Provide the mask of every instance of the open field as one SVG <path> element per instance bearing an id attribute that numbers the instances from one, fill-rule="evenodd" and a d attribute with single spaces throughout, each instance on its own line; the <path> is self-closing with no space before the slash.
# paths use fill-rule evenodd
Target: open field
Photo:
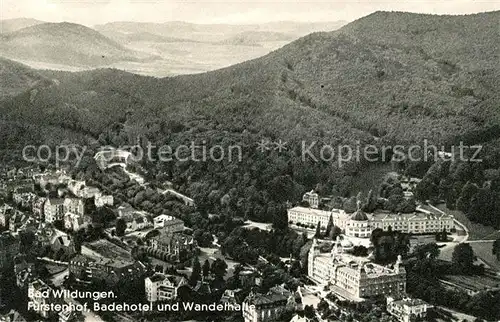
<path id="1" fill-rule="evenodd" d="M 124 249 L 106 240 L 99 240 L 91 243 L 85 243 L 82 247 L 82 254 L 86 252 L 88 253 L 84 254 L 93 257 L 95 256 L 108 258 L 113 259 L 131 259 L 131 255 Z"/>
<path id="2" fill-rule="evenodd" d="M 474 251 L 475 255 L 483 261 L 486 265 L 495 270 L 500 271 L 500 263 L 492 253 L 492 248 L 493 242 L 481 242 L 479 243 L 470 243 L 470 244 Z"/>
<path id="3" fill-rule="evenodd" d="M 473 223 L 469 220 L 463 212 L 456 210 L 449 210 L 444 203 L 436 206 L 439 209 L 443 211 L 452 215 L 469 229 L 469 240 L 479 240 L 486 239 L 488 240 L 493 239 L 500 238 L 500 232 L 491 227 L 479 224 Z"/>
<path id="4" fill-rule="evenodd" d="M 450 275 L 446 275 L 443 279 L 454 284 L 464 287 L 464 288 L 476 291 L 481 291 L 488 290 L 496 288 L 500 288 L 500 278 L 495 278 L 488 276 L 482 276 Z"/>

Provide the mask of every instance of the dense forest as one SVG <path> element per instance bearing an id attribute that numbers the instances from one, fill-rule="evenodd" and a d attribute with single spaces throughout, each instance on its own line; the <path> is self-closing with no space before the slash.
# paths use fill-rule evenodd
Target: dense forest
<path id="1" fill-rule="evenodd" d="M 421 182 L 417 185 L 415 193 L 417 199 L 424 202 L 428 201 L 434 203 L 444 201 L 448 209 L 457 209 L 465 213 L 470 220 L 474 222 L 500 229 L 500 163 L 498 158 L 494 158 L 481 162 L 454 162 L 441 160 L 433 164 L 426 173 Z M 489 155 L 499 155 L 499 150 L 491 151 Z"/>
<path id="2" fill-rule="evenodd" d="M 74 73 L 50 71 L 36 71 L 7 60 L 0 60 L 1 70 L 18 88 L 2 88 L 0 146 L 15 157 L 26 143 L 55 145 L 73 143 L 87 146 L 89 155 L 103 145 L 123 146 L 133 144 L 176 147 L 192 142 L 209 146 L 242 146 L 242 161 L 203 162 L 187 161 L 157 162 L 144 160 L 140 163 L 149 179 L 172 182 L 175 188 L 193 197 L 202 213 L 217 213 L 263 221 L 284 214 L 286 201 L 296 202 L 304 191 L 316 188 L 324 195 L 347 196 L 353 179 L 368 162 L 363 160 L 342 164 L 330 161 L 302 160 L 301 143 L 365 145 L 421 144 L 424 138 L 447 149 L 461 140 L 471 144 L 488 144 L 497 148 L 500 134 L 497 85 L 499 77 L 497 25 L 500 13 L 496 12 L 465 16 L 440 16 L 378 12 L 354 22 L 335 32 L 311 34 L 261 58 L 205 74 L 158 79 L 107 69 Z M 262 153 L 257 150 L 257 141 L 287 141 L 287 150 L 280 152 L 272 150 Z M 484 190 L 482 179 L 467 180 Z M 496 197 L 490 194 L 481 194 L 477 199 Z"/>

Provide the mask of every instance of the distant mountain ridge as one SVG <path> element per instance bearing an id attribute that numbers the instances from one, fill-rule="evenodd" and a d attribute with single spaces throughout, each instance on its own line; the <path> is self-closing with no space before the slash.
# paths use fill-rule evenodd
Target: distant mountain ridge
<path id="1" fill-rule="evenodd" d="M 102 35 L 98 32 L 82 25 L 65 22 L 60 23 L 45 23 L 37 24 L 14 31 L 0 36 L 0 55 L 17 59 L 43 61 L 51 63 L 66 64 L 77 66 L 97 66 L 106 65 L 113 62 L 121 60 L 138 60 L 148 58 L 148 55 L 139 53 L 131 50 Z"/>
<path id="2" fill-rule="evenodd" d="M 227 24 L 198 24 L 176 21 L 171 22 L 159 23 L 121 22 L 113 22 L 94 26 L 94 28 L 104 34 L 117 33 L 122 33 L 126 34 L 131 33 L 145 32 L 162 36 L 208 42 L 218 42 L 236 36 L 241 33 L 248 32 L 259 32 L 282 33 L 293 35 L 293 39 L 300 37 L 312 32 L 333 30 L 337 29 L 346 23 L 345 21 L 339 21 L 320 23 L 286 22 L 277 22 L 258 24 L 237 25 Z"/>
<path id="3" fill-rule="evenodd" d="M 11 32 L 16 31 L 20 29 L 44 23 L 43 21 L 38 20 L 30 18 L 15 18 L 17 19 L 12 19 L 0 20 L 0 34 L 8 33 Z"/>
<path id="4" fill-rule="evenodd" d="M 288 41 L 295 40 L 296 36 L 288 34 L 282 32 L 260 31 L 245 31 L 221 41 L 220 43 L 225 44 L 236 45 L 257 46 L 265 42 Z"/>
<path id="5" fill-rule="evenodd" d="M 112 70 L 65 74 L 59 88 L 73 88 L 73 83 L 79 84 L 76 90 L 52 93 L 64 101 L 71 102 L 83 92 L 92 90 L 106 97 L 112 93 L 120 93 L 138 104 L 127 112 L 126 122 L 140 127 L 149 121 L 147 115 L 155 115 L 155 119 L 167 116 L 186 126 L 190 121 L 190 116 L 196 115 L 228 131 L 247 131 L 251 133 L 266 133 L 270 136 L 299 141 L 305 138 L 333 142 L 361 140 L 365 142 L 419 142 L 425 138 L 436 142 L 449 144 L 463 138 L 473 142 L 488 138 L 485 133 L 500 123 L 499 97 L 497 87 L 500 75 L 498 63 L 499 43 L 494 37 L 498 30 L 496 23 L 500 17 L 500 12 L 463 16 L 441 16 L 399 13 L 377 12 L 347 25 L 338 31 L 313 33 L 263 57 L 209 73 L 161 79 L 151 79 Z M 87 130 L 98 135 L 101 128 L 95 121 Z M 107 126 L 113 121 L 102 114 L 98 122 Z M 79 123 L 87 125 L 86 114 L 82 112 Z M 92 117 L 101 113 L 98 107 L 92 111 Z M 44 73 L 52 78 L 57 78 L 58 74 Z"/>

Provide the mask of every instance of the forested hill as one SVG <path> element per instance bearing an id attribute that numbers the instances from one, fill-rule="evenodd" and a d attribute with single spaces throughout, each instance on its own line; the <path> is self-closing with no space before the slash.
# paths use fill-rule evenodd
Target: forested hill
<path id="1" fill-rule="evenodd" d="M 137 52 L 126 48 L 96 31 L 82 25 L 71 23 L 64 22 L 60 23 L 43 23 L 31 25 L 21 29 L 8 33 L 4 33 L 0 35 L 0 55 L 17 59 L 78 66 L 100 66 L 123 60 L 130 60 L 137 61 L 141 59 L 153 58 L 146 54 Z"/>
<path id="2" fill-rule="evenodd" d="M 38 85 L 35 96 L 32 90 L 3 102 L 2 112 L 5 121 L 31 121 L 36 120 L 37 127 L 62 128 L 68 140 L 84 135 L 108 144 L 120 145 L 135 142 L 138 137 L 159 144 L 179 144 L 194 140 L 206 140 L 208 145 L 219 143 L 226 145 L 239 143 L 245 145 L 245 161 L 236 164 L 176 163 L 147 165 L 152 169 L 167 172 L 185 190 L 194 195 L 217 190 L 224 194 L 238 185 L 236 196 L 252 195 L 244 189 L 256 189 L 263 206 L 270 200 L 281 202 L 292 200 L 319 181 L 327 194 L 334 187 L 342 192 L 359 165 L 340 169 L 330 163 L 303 163 L 298 153 L 300 140 L 317 141 L 331 144 L 363 142 L 394 143 L 420 142 L 426 138 L 438 143 L 452 143 L 462 139 L 476 143 L 500 136 L 500 115 L 498 85 L 500 79 L 498 23 L 500 12 L 463 16 L 437 16 L 402 13 L 377 12 L 350 24 L 335 32 L 311 34 L 263 57 L 219 70 L 202 74 L 160 79 L 139 76 L 115 70 L 99 70 L 75 73 L 43 71 L 42 76 L 55 81 L 50 85 Z M 289 141 L 289 149 L 279 156 L 273 152 L 266 155 L 255 153 L 255 143 L 262 139 Z M 40 140 L 58 141 L 52 137 L 62 132 L 42 131 L 33 136 Z"/>

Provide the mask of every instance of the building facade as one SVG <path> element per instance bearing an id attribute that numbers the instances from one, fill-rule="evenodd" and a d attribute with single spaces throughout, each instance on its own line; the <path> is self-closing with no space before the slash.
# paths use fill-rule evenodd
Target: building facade
<path id="1" fill-rule="evenodd" d="M 37 279 L 29 284 L 28 291 L 28 295 L 29 301 L 33 302 L 33 309 L 32 310 L 47 320 L 57 312 L 52 312 L 48 310 L 42 309 L 43 306 L 52 304 L 56 302 L 56 300 L 52 294 L 52 289 L 40 279 Z M 41 296 L 42 292 L 47 292 L 51 296 L 47 297 L 42 295 Z"/>
<path id="2" fill-rule="evenodd" d="M 326 229 L 331 216 L 334 224 L 344 230 L 349 216 L 345 211 L 338 209 L 334 209 L 330 211 L 311 208 L 303 207 L 298 206 L 288 209 L 288 220 L 291 225 L 296 225 L 300 224 L 305 225 L 311 227 L 316 227 L 319 222 L 322 229 Z"/>
<path id="3" fill-rule="evenodd" d="M 256 294 L 252 293 L 245 299 L 243 309 L 243 317 L 245 322 L 260 322 L 273 321 L 279 318 L 283 312 L 287 309 L 288 299 L 287 295 L 276 292 L 270 291 L 266 294 Z"/>
<path id="4" fill-rule="evenodd" d="M 113 206 L 114 204 L 114 199 L 112 195 L 101 195 L 95 197 L 95 206 L 98 208 L 108 205 L 109 206 Z"/>
<path id="5" fill-rule="evenodd" d="M 319 206 L 319 195 L 312 190 L 311 191 L 304 194 L 303 197 L 303 201 L 307 202 L 311 208 L 313 208 L 317 209 Z"/>
<path id="6" fill-rule="evenodd" d="M 93 258 L 89 256 L 78 254 L 69 263 L 69 272 L 75 276 L 78 279 L 85 281 L 90 281 L 103 282 L 107 286 L 113 286 L 120 282 L 133 281 L 142 278 L 145 268 L 138 262 L 132 260 L 104 258 Z"/>
<path id="7" fill-rule="evenodd" d="M 335 293 L 340 296 L 350 300 L 358 300 L 383 295 L 397 295 L 404 294 L 406 287 L 406 272 L 404 268 L 400 256 L 393 267 L 387 266 L 382 266 L 371 262 L 365 258 L 360 258 L 344 253 L 342 242 L 338 239 L 330 253 L 321 253 L 319 245 L 314 238 L 313 244 L 309 253 L 308 264 L 308 276 L 317 283 L 327 285 Z"/>
<path id="8" fill-rule="evenodd" d="M 350 237 L 363 238 L 369 238 L 373 229 L 369 219 L 367 215 L 358 207 L 358 210 L 349 217 L 344 228 L 346 236 Z"/>
<path id="9" fill-rule="evenodd" d="M 405 214 L 381 213 L 373 214 L 370 219 L 370 225 L 372 230 L 378 228 L 385 230 L 388 230 L 389 226 L 394 230 L 400 231 L 404 233 L 417 234 L 424 234 L 441 232 L 444 228 L 449 232 L 454 229 L 454 218 L 452 215 L 444 214 L 436 214 L 421 212 L 415 212 L 413 213 Z"/>
<path id="10" fill-rule="evenodd" d="M 418 210 L 412 213 L 404 214 L 385 211 L 381 211 L 374 213 L 365 213 L 359 209 L 351 215 L 342 210 L 334 209 L 330 211 L 303 207 L 293 207 L 288 210 L 288 220 L 290 225 L 295 226 L 302 226 L 314 228 L 319 221 L 322 229 L 326 229 L 331 216 L 333 223 L 344 231 L 346 235 L 350 237 L 369 238 L 373 230 L 379 228 L 386 231 L 390 228 L 404 233 L 415 234 L 428 234 L 440 232 L 444 229 L 451 232 L 454 228 L 454 216 L 445 213 L 437 214 Z"/>
<path id="11" fill-rule="evenodd" d="M 0 206 L 0 226 L 6 228 L 8 228 L 9 224 L 9 219 L 10 221 L 11 216 L 13 216 L 15 212 L 14 208 L 13 208 L 7 204 L 2 204 L 4 205 Z"/>
<path id="12" fill-rule="evenodd" d="M 168 262 L 173 262 L 184 261 L 190 258 L 196 254 L 198 250 L 198 245 L 196 241 L 192 236 L 179 233 L 161 233 L 160 235 L 153 237 L 147 242 L 148 246 L 146 249 L 147 252 L 158 258 L 168 258 Z"/>
<path id="13" fill-rule="evenodd" d="M 188 284 L 187 280 L 181 276 L 168 275 L 159 273 L 157 273 L 152 276 L 145 279 L 145 287 L 146 297 L 149 302 L 165 301 L 175 299 L 177 298 L 177 291 L 180 287 Z"/>
<path id="14" fill-rule="evenodd" d="M 64 209 L 63 210 L 65 214 L 68 213 L 72 213 L 79 216 L 83 216 L 85 211 L 84 201 L 82 199 L 78 198 L 65 198 L 64 201 L 63 205 Z"/>
<path id="15" fill-rule="evenodd" d="M 428 310 L 433 307 L 420 299 L 405 298 L 398 300 L 392 297 L 387 297 L 387 311 L 401 322 L 410 322 L 414 318 L 426 318 Z"/>
<path id="16" fill-rule="evenodd" d="M 172 216 L 166 215 L 161 215 L 154 218 L 154 228 L 160 230 L 165 233 L 171 233 L 182 232 L 184 229 L 184 223 L 183 221 Z"/>
<path id="17" fill-rule="evenodd" d="M 45 221 L 48 223 L 53 223 L 53 222 L 58 220 L 62 220 L 64 215 L 64 199 L 56 198 L 48 198 L 44 204 L 44 209 Z"/>

